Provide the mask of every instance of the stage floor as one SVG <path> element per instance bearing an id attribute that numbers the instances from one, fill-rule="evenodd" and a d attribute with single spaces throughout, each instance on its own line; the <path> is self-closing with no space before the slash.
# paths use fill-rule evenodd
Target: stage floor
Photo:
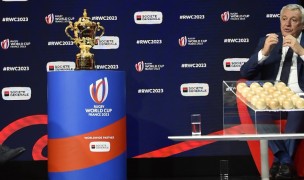
<path id="1" fill-rule="evenodd" d="M 12 161 L 5 164 L 0 165 L 0 180 L 48 180 L 47 163 L 46 161 L 35 161 L 37 162 L 29 161 L 24 161 L 20 162 L 16 161 Z M 156 170 L 153 174 L 147 174 L 139 173 L 138 176 L 134 176 L 135 173 L 129 173 L 127 180 L 220 180 L 220 176 L 195 176 L 191 177 L 175 176 L 173 177 L 167 174 L 158 175 Z M 261 180 L 260 176 L 256 175 L 245 175 L 239 176 L 235 176 L 229 175 L 229 180 Z M 297 178 L 297 180 L 304 180 L 304 178 Z M 129 166 L 129 168 L 133 168 Z"/>

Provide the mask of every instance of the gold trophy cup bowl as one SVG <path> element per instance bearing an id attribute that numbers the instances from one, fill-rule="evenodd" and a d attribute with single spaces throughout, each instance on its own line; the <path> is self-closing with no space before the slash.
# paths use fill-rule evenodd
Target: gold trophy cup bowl
<path id="1" fill-rule="evenodd" d="M 65 28 L 65 32 L 66 34 L 74 43 L 80 50 L 80 51 L 76 56 L 76 70 L 93 70 L 95 69 L 95 65 L 94 54 L 91 53 L 90 50 L 95 44 L 96 40 L 95 39 L 97 31 L 101 31 L 101 34 L 99 35 L 99 39 L 102 37 L 105 31 L 104 27 L 99 24 L 101 23 L 97 22 L 97 23 L 90 20 L 90 19 L 87 15 L 86 9 L 84 9 L 83 16 L 78 19 L 79 20 L 74 23 L 69 21 L 69 25 Z M 72 37 L 68 30 L 73 31 L 74 35 L 74 37 Z"/>

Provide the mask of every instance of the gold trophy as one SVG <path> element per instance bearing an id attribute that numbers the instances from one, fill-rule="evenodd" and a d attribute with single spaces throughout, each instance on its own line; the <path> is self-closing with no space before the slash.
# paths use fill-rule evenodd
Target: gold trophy
<path id="1" fill-rule="evenodd" d="M 90 49 L 94 46 L 96 41 L 95 39 L 96 33 L 97 31 L 101 31 L 99 38 L 101 38 L 105 31 L 104 27 L 99 24 L 101 23 L 97 22 L 90 21 L 90 19 L 87 15 L 86 9 L 84 9 L 83 16 L 78 19 L 78 21 L 73 24 L 73 22 L 69 22 L 69 25 L 65 28 L 65 32 L 67 36 L 71 39 L 78 48 L 80 48 L 80 52 L 76 56 L 76 70 L 91 70 L 95 69 L 95 65 L 94 54 L 90 53 Z M 74 32 L 74 37 L 72 37 L 68 31 L 69 29 Z"/>

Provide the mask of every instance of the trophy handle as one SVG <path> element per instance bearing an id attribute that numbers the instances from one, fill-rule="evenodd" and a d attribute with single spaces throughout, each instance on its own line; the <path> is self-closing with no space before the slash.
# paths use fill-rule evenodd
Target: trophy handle
<path id="1" fill-rule="evenodd" d="M 102 27 L 98 21 L 97 24 L 97 31 L 100 31 L 101 29 L 101 34 L 99 35 L 99 39 L 103 36 L 105 32 L 105 28 L 103 26 Z"/>
<path id="2" fill-rule="evenodd" d="M 72 37 L 68 31 L 70 28 L 72 32 L 73 31 L 73 27 L 74 29 L 72 22 L 69 22 L 69 25 L 65 28 L 65 32 L 68 37 L 72 40 L 74 40 L 76 39 Z"/>

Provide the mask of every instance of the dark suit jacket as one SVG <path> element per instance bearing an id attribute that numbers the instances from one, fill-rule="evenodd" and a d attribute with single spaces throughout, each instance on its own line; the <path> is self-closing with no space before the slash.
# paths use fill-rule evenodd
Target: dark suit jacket
<path id="1" fill-rule="evenodd" d="M 266 37 L 261 38 L 259 42 L 255 52 L 249 59 L 241 68 L 241 77 L 250 80 L 266 80 L 275 81 L 278 73 L 281 59 L 282 51 L 282 43 L 283 39 L 281 33 L 278 33 L 279 37 L 279 41 L 270 54 L 268 58 L 262 63 L 258 65 L 258 52 L 263 48 Z M 285 133 L 295 133 L 304 132 L 304 111 L 297 111 L 288 113 L 287 122 L 285 130 Z M 289 154 L 293 155 L 298 141 L 294 140 L 288 140 L 289 144 L 288 148 L 283 141 L 269 141 L 269 145 L 271 148 L 274 154 L 279 151 L 286 151 L 287 148 Z M 297 60 L 298 80 L 300 88 L 304 91 L 304 61 L 298 56 Z M 302 37 L 300 43 L 304 48 L 304 33 L 302 33 Z M 264 131 L 269 131 L 268 129 Z"/>
<path id="2" fill-rule="evenodd" d="M 241 68 L 240 72 L 243 79 L 244 78 L 250 80 L 268 80 L 272 81 L 276 80 L 276 77 L 278 73 L 281 59 L 282 51 L 282 43 L 283 39 L 281 33 L 278 33 L 279 37 L 279 41 L 278 43 L 271 52 L 268 58 L 263 63 L 259 64 L 258 63 L 258 52 L 263 48 L 266 37 L 264 37 L 260 39 L 257 47 L 255 52 L 249 59 Z M 298 55 L 297 61 L 298 79 L 299 85 L 302 91 L 304 92 L 304 62 Z M 304 47 L 304 33 L 302 33 L 300 44 Z"/>

